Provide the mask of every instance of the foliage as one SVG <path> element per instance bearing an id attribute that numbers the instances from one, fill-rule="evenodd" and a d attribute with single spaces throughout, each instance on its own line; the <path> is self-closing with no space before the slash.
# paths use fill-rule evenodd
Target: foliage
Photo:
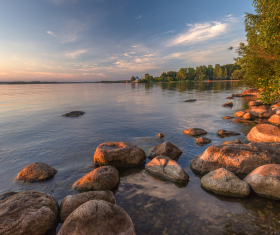
<path id="1" fill-rule="evenodd" d="M 133 76 L 131 78 L 131 82 L 133 82 L 136 78 Z"/>

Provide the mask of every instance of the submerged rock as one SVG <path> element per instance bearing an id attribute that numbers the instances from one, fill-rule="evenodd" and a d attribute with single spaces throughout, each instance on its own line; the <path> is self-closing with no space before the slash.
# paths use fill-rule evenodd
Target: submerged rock
<path id="1" fill-rule="evenodd" d="M 58 204 L 56 200 L 52 197 L 46 194 L 40 192 L 34 191 L 24 191 L 26 192 L 21 192 L 0 201 L 0 234 L 11 235 L 31 235 L 35 234 L 40 235 L 44 235 L 56 222 L 59 210 Z"/>
<path id="2" fill-rule="evenodd" d="M 224 107 L 232 107 L 233 105 L 233 103 L 232 102 L 228 102 L 222 105 Z"/>
<path id="3" fill-rule="evenodd" d="M 244 144 L 244 143 L 237 139 L 235 140 L 226 141 L 222 142 L 222 145 L 227 145 L 240 144 Z"/>
<path id="4" fill-rule="evenodd" d="M 233 136 L 240 135 L 240 133 L 234 132 L 233 131 L 219 130 L 217 133 L 218 136 L 222 138 L 227 137 Z"/>
<path id="5" fill-rule="evenodd" d="M 189 99 L 187 100 L 183 101 L 185 102 L 195 102 L 197 100 L 195 99 Z"/>
<path id="6" fill-rule="evenodd" d="M 205 135 L 208 133 L 204 130 L 199 128 L 190 128 L 185 130 L 184 129 L 183 133 L 190 136 L 198 136 Z"/>
<path id="7" fill-rule="evenodd" d="M 85 112 L 81 111 L 74 111 L 67 113 L 61 116 L 72 117 L 77 117 L 85 114 Z"/>
<path id="8" fill-rule="evenodd" d="M 243 97 L 243 95 L 241 94 L 232 94 L 232 97 Z"/>
<path id="9" fill-rule="evenodd" d="M 244 96 L 255 96 L 259 95 L 260 91 L 259 90 L 250 88 L 251 89 L 246 89 L 245 91 L 241 92 L 241 95 Z"/>
<path id="10" fill-rule="evenodd" d="M 226 99 L 234 99 L 231 95 L 230 97 L 226 97 Z"/>
<path id="11" fill-rule="evenodd" d="M 83 234 L 86 235 L 93 234 L 132 235 L 136 235 L 133 223 L 130 217 L 125 210 L 118 206 L 105 201 L 99 200 L 90 200 L 80 206 L 69 215 L 62 226 L 57 235 L 79 235 Z"/>
<path id="12" fill-rule="evenodd" d="M 74 195 L 69 195 L 61 202 L 60 207 L 60 218 L 63 223 L 66 219 L 73 211 L 86 202 L 92 200 L 101 200 L 109 202 L 113 204 L 115 204 L 115 199 L 112 191 L 108 190 L 104 191 L 94 191 L 86 192 Z"/>
<path id="13" fill-rule="evenodd" d="M 232 121 L 236 123 L 253 124 L 257 124 L 257 122 L 245 119 L 237 118 L 236 118 Z"/>
<path id="14" fill-rule="evenodd" d="M 200 145 L 203 145 L 211 143 L 211 139 L 205 138 L 206 137 L 201 137 L 197 139 L 196 138 L 196 143 Z"/>
<path id="15" fill-rule="evenodd" d="M 178 158 L 182 153 L 182 151 L 177 147 L 171 143 L 169 142 L 164 142 L 164 143 L 154 146 L 154 147 L 151 152 L 149 156 L 150 159 L 152 159 L 157 156 L 161 156 L 168 157 L 173 160 Z"/>
<path id="16" fill-rule="evenodd" d="M 229 116 L 225 116 L 221 118 L 225 119 L 233 119 L 233 117 Z"/>
<path id="17" fill-rule="evenodd" d="M 32 163 L 21 170 L 16 179 L 19 181 L 22 180 L 26 182 L 31 182 L 42 181 L 47 180 L 53 177 L 57 172 L 57 170 L 48 165 L 44 163 Z"/>
<path id="18" fill-rule="evenodd" d="M 100 145 L 97 148 L 94 155 L 94 161 L 96 165 L 100 165 L 101 166 L 106 165 L 110 165 L 118 168 L 127 167 L 133 167 L 138 166 L 144 163 L 146 159 L 146 155 L 143 149 L 133 144 L 125 142 L 108 142 Z"/>
<path id="19" fill-rule="evenodd" d="M 248 183 L 254 192 L 255 192 L 260 196 L 261 196 L 277 200 L 280 200 L 280 165 L 278 164 L 268 164 L 259 167 L 252 171 L 244 180 L 244 181 L 249 182 Z"/>
<path id="20" fill-rule="evenodd" d="M 247 136 L 247 140 L 249 141 L 258 142 L 280 142 L 280 130 L 278 127 L 268 124 L 259 124 L 251 129 L 251 130 Z"/>
<path id="21" fill-rule="evenodd" d="M 163 138 L 165 136 L 161 133 L 160 133 L 156 136 L 159 138 Z"/>
<path id="22" fill-rule="evenodd" d="M 249 184 L 242 180 L 241 180 L 231 172 L 223 168 L 219 168 L 219 169 L 209 172 L 209 173 L 202 177 L 201 182 L 202 187 L 217 194 L 224 196 L 235 197 L 245 197 L 249 195 L 250 191 L 250 189 Z"/>
<path id="23" fill-rule="evenodd" d="M 237 111 L 239 112 L 235 112 L 233 115 L 233 116 L 242 118 L 246 113 L 247 112 L 241 111 Z"/>
<path id="24" fill-rule="evenodd" d="M 114 188 L 118 185 L 120 177 L 119 178 L 119 173 L 117 169 L 111 166 L 102 166 L 90 172 L 73 184 L 72 188 L 78 191 L 82 191 L 105 190 L 110 190 Z"/>
<path id="25" fill-rule="evenodd" d="M 274 114 L 274 113 L 270 107 L 263 105 L 259 105 L 261 106 L 252 106 L 248 109 L 244 111 L 252 114 L 256 117 L 263 118 L 268 118 Z"/>
<path id="26" fill-rule="evenodd" d="M 268 120 L 269 122 L 277 125 L 280 125 L 280 115 L 279 114 L 275 114 L 271 116 Z"/>
<path id="27" fill-rule="evenodd" d="M 145 169 L 149 172 L 159 175 L 165 178 L 170 179 L 174 181 L 189 181 L 189 177 L 182 167 L 175 161 L 170 159 L 171 158 L 161 156 L 157 156 L 151 161 L 146 165 Z"/>
<path id="28" fill-rule="evenodd" d="M 224 168 L 230 171 L 235 174 L 247 174 L 256 168 L 262 165 L 267 164 L 275 163 L 274 158 L 269 155 L 267 151 L 262 150 L 254 146 L 247 145 L 243 144 L 238 144 L 234 145 L 223 145 L 211 146 L 206 149 L 202 154 L 198 156 L 193 160 L 191 164 L 191 168 L 193 171 L 203 175 L 209 172 L 220 168 Z"/>

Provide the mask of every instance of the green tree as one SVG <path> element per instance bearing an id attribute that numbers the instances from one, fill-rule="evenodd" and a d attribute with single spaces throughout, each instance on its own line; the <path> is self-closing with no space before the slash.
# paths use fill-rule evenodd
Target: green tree
<path id="1" fill-rule="evenodd" d="M 136 78 L 133 76 L 131 78 L 131 82 L 133 82 Z"/>
<path id="2" fill-rule="evenodd" d="M 213 72 L 213 77 L 217 79 L 219 77 L 220 65 L 221 64 L 215 64 L 215 66 Z"/>
<path id="3" fill-rule="evenodd" d="M 176 79 L 179 81 L 186 80 L 187 78 L 187 68 L 182 68 L 177 72 Z"/>
<path id="4" fill-rule="evenodd" d="M 228 71 L 226 67 L 225 68 L 223 73 L 223 77 L 226 78 L 227 78 L 228 74 Z"/>
<path id="5" fill-rule="evenodd" d="M 243 71 L 246 71 L 243 81 L 245 86 L 263 90 L 262 91 L 262 99 L 264 103 L 270 103 L 280 98 L 280 42 L 280 0 L 254 0 L 253 4 L 255 8 L 256 14 L 252 14 L 246 13 L 245 20 L 245 28 L 247 40 L 247 45 L 242 42 L 237 50 L 238 57 L 235 59 L 237 65 L 241 65 Z"/>

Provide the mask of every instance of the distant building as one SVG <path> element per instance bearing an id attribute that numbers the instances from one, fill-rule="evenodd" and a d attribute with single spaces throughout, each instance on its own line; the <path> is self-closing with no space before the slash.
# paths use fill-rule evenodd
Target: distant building
<path id="1" fill-rule="evenodd" d="M 135 79 L 133 82 L 138 83 L 139 77 L 137 75 Z"/>

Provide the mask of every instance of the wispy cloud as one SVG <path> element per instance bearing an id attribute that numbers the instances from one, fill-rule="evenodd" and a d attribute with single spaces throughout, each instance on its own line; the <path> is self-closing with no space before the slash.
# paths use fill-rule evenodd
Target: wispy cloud
<path id="1" fill-rule="evenodd" d="M 174 39 L 172 41 L 168 43 L 168 46 L 173 46 L 185 44 L 191 44 L 200 42 L 208 40 L 218 36 L 226 32 L 227 25 L 228 24 L 219 22 L 213 21 L 211 22 L 200 23 L 192 24 L 187 24 L 190 28 L 188 31 L 184 33 L 179 35 Z"/>
<path id="2" fill-rule="evenodd" d="M 139 16 L 135 18 L 138 19 L 142 18 L 142 15 Z"/>
<path id="3" fill-rule="evenodd" d="M 171 31 L 167 31 L 163 33 L 160 34 L 164 34 L 175 33 L 175 30 L 169 30 Z"/>
<path id="4" fill-rule="evenodd" d="M 139 46 L 131 46 L 135 48 Z"/>
<path id="5" fill-rule="evenodd" d="M 228 14 L 230 15 L 227 15 L 225 19 L 224 20 L 224 21 L 236 23 L 236 22 L 240 22 L 244 20 L 244 16 L 243 15 L 238 17 L 237 17 L 232 14 Z"/>
<path id="6" fill-rule="evenodd" d="M 48 34 L 53 36 L 56 37 L 58 37 L 53 33 L 55 32 L 49 31 L 47 31 Z"/>
<path id="7" fill-rule="evenodd" d="M 75 50 L 77 51 L 71 52 L 66 54 L 67 57 L 72 57 L 70 58 L 76 59 L 79 55 L 87 53 L 87 50 Z"/>

